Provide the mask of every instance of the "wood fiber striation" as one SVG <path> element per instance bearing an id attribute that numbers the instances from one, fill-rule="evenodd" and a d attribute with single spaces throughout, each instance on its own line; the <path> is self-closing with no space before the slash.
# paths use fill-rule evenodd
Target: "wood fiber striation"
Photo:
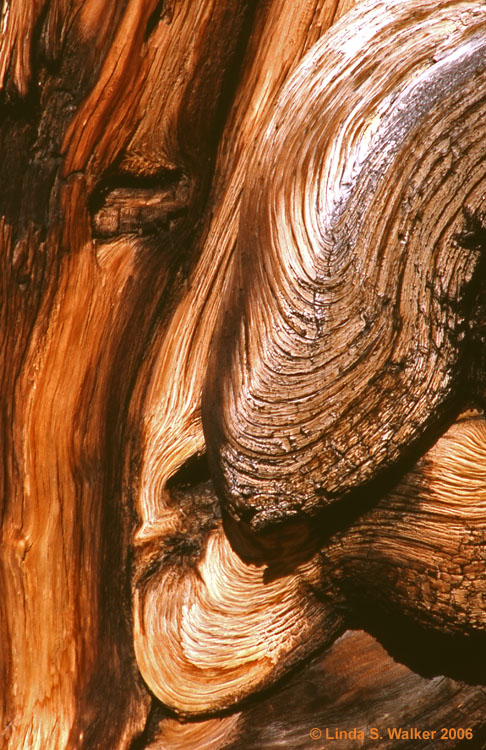
<path id="1" fill-rule="evenodd" d="M 424 2 L 417 8 L 399 3 L 364 4 L 344 18 L 311 51 L 285 85 L 257 146 L 244 195 L 233 278 L 225 297 L 203 397 L 203 418 L 211 467 L 223 504 L 231 514 L 259 528 L 301 514 L 311 514 L 349 493 L 397 461 L 454 403 L 464 335 L 463 301 L 481 255 L 479 248 L 460 245 L 454 238 L 464 224 L 463 207 L 476 212 L 484 203 L 485 182 L 484 113 L 486 94 L 484 11 L 476 3 L 446 2 L 439 9 Z"/>

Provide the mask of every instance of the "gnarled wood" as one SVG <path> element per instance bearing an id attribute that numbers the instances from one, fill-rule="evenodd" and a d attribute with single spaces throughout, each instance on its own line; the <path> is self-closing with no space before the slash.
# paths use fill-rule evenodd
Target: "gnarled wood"
<path id="1" fill-rule="evenodd" d="M 437 746 L 451 750 L 461 745 L 456 736 L 443 738 L 442 728 L 470 729 L 474 738 L 466 744 L 484 749 L 486 742 L 483 726 L 486 697 L 482 688 L 461 684 L 443 676 L 427 680 L 393 660 L 377 642 L 366 633 L 347 631 L 328 652 L 290 680 L 276 696 L 269 696 L 239 716 L 238 737 L 225 743 L 225 750 L 273 750 L 291 748 L 302 750 L 323 746 L 344 750 L 398 750 L 431 750 L 431 740 Z M 402 739 L 390 736 L 388 729 L 408 730 L 408 737 L 402 733 Z M 323 735 L 320 740 L 311 739 L 310 731 L 319 728 Z M 414 726 L 420 734 L 411 737 L 410 730 Z M 378 729 L 379 740 L 370 732 L 372 728 Z M 326 728 L 330 737 L 335 739 L 326 739 Z M 355 740 L 351 730 L 357 730 Z"/>
<path id="2" fill-rule="evenodd" d="M 486 747 L 486 738 L 483 726 L 486 697 L 483 688 L 459 683 L 445 677 L 427 678 L 419 675 L 391 658 L 377 641 L 362 631 L 348 631 L 323 655 L 312 662 L 281 685 L 279 690 L 248 705 L 243 711 L 218 719 L 187 723 L 165 717 L 155 728 L 147 750 L 184 750 L 195 747 L 201 750 L 283 750 L 289 748 L 303 750 L 323 745 L 343 750 L 376 750 L 377 746 L 392 750 L 431 750 L 431 736 L 436 745 L 451 750 L 458 746 L 457 731 L 470 729 L 473 738 L 466 744 L 478 749 Z M 388 730 L 401 729 L 409 732 L 413 726 L 420 733 L 413 738 L 390 736 Z M 311 739 L 311 729 L 319 729 L 323 735 L 320 739 Z M 442 738 L 444 727 L 457 730 L 450 737 Z M 352 730 L 363 733 L 364 737 L 351 737 Z M 347 739 L 339 739 L 338 732 L 347 732 Z M 378 730 L 379 740 L 371 732 L 372 727 Z M 326 741 L 326 728 L 333 739 Z"/>
<path id="3" fill-rule="evenodd" d="M 2 328 L 1 391 L 6 407 L 2 412 L 2 539 L 0 562 L 2 594 L 1 641 L 2 747 L 12 749 L 127 748 L 143 729 L 151 699 L 140 677 L 133 651 L 129 560 L 133 513 L 122 492 L 123 450 L 128 432 L 127 413 L 135 379 L 151 337 L 153 324 L 183 264 L 188 242 L 206 195 L 224 84 L 249 6 L 246 2 L 175 4 L 172 15 L 155 0 L 130 0 L 126 3 L 93 0 L 48 0 L 45 4 L 14 0 L 4 7 L 0 69 L 4 83 L 0 137 Z M 186 208 L 175 216 L 161 206 L 169 220 L 146 231 L 109 237 L 109 241 L 93 242 L 91 212 L 95 217 L 140 176 L 147 180 L 147 161 L 151 164 L 149 188 L 163 195 L 177 193 Z M 152 144 L 144 162 L 139 154 L 150 131 Z"/>
<path id="4" fill-rule="evenodd" d="M 442 3 L 364 2 L 316 44 L 287 82 L 263 131 L 249 171 L 240 225 L 234 277 L 227 290 L 217 340 L 212 353 L 203 403 L 206 440 L 213 474 L 224 505 L 233 516 L 260 527 L 304 513 L 312 513 L 364 484 L 402 457 L 411 444 L 442 416 L 456 394 L 465 327 L 465 293 L 481 258 L 478 247 L 463 248 L 456 238 L 464 225 L 464 210 L 484 207 L 485 112 L 486 102 L 484 7 L 455 1 Z"/>
<path id="5" fill-rule="evenodd" d="M 340 279 L 363 305 L 362 318 L 333 291 L 339 339 L 333 350 L 345 371 L 336 381 L 355 391 L 349 411 L 337 388 L 331 410 L 314 415 L 316 423 L 342 410 L 324 487 L 332 500 L 396 460 L 432 422 L 447 425 L 462 406 L 461 385 L 484 377 L 484 293 L 477 289 L 485 230 L 481 212 L 483 184 L 483 6 L 473 2 L 379 3 L 349 16 L 318 50 L 329 79 L 308 123 L 295 83 L 320 72 L 297 67 L 322 34 L 355 4 L 350 0 L 223 0 L 126 0 L 11 0 L 2 4 L 0 161 L 1 335 L 2 520 L 0 554 L 0 745 L 7 750 L 106 750 L 309 747 L 311 725 L 334 721 L 344 728 L 389 714 L 414 723 L 430 700 L 424 722 L 451 721 L 461 703 L 479 734 L 484 708 L 483 690 L 440 678 L 425 679 L 392 661 L 369 636 L 350 634 L 330 645 L 347 626 L 366 625 L 415 670 L 424 669 L 392 642 L 407 628 L 426 636 L 427 643 L 482 644 L 484 636 L 483 496 L 484 418 L 459 420 L 430 448 L 431 436 L 414 448 L 425 455 L 386 493 L 375 483 L 364 505 L 335 504 L 330 513 L 256 533 L 240 516 L 269 526 L 295 509 L 283 496 L 279 511 L 241 499 L 237 482 L 253 427 L 244 426 L 245 402 L 235 415 L 225 389 L 236 371 L 226 367 L 230 355 L 214 354 L 204 421 L 221 497 L 228 475 L 230 519 L 206 473 L 186 486 L 183 464 L 204 451 L 200 397 L 221 299 L 228 291 L 245 181 L 247 186 L 237 254 L 258 231 L 271 240 L 240 277 L 250 336 L 265 322 L 270 333 L 248 376 L 264 371 L 278 334 L 254 275 L 265 267 L 284 297 L 310 258 L 283 253 L 290 275 L 272 257 L 273 229 L 289 239 L 281 214 L 269 229 L 259 178 L 272 205 L 299 216 L 294 232 L 302 252 L 313 231 L 298 192 L 311 174 L 342 187 L 355 220 L 346 223 L 335 206 L 331 228 L 350 268 Z M 275 487 L 273 471 L 297 492 L 295 504 L 311 514 L 321 505 L 287 473 L 287 443 L 282 456 L 264 457 L 254 485 Z M 400 264 L 404 282 L 395 318 L 382 318 L 378 334 L 371 327 L 377 293 L 383 304 Z M 270 174 L 265 138 L 285 155 L 290 144 L 294 174 Z M 317 113 L 326 106 L 326 173 L 313 163 L 313 132 L 323 128 Z M 449 655 L 426 669 L 474 681 L 483 675 L 459 670 Z M 266 419 L 281 417 L 291 400 L 274 385 Z M 329 140 L 341 132 L 357 161 L 340 177 L 342 145 Z M 309 469 L 313 490 L 324 454 L 311 435 Z M 285 682 L 273 684 L 325 645 L 329 652 Z M 309 679 L 321 711 L 307 728 L 313 702 L 297 698 Z M 319 356 L 307 364 L 317 402 L 328 387 L 315 374 Z M 233 429 L 229 470 L 219 437 L 226 421 Z M 473 361 L 472 376 L 463 373 L 463 331 Z M 403 359 L 417 350 L 416 329 L 423 371 Z M 355 25 L 366 38 L 363 55 L 356 55 Z M 356 352 L 370 358 L 363 371 L 351 367 Z M 390 41 L 416 53 L 412 60 L 389 48 Z M 402 255 L 383 240 L 397 232 Z M 403 391 L 405 410 L 385 399 Z M 422 270 L 424 255 L 436 263 L 429 275 Z M 201 720 L 180 722 L 169 709 Z M 297 340 L 307 340 L 300 321 L 294 331 Z M 477 295 L 466 299 L 470 276 Z M 414 306 L 403 291 L 417 289 Z M 370 607 L 386 625 L 381 633 Z M 308 418 L 299 405 L 292 419 Z M 288 125 L 288 104 L 298 132 Z M 439 139 L 450 133 L 450 150 Z M 371 281 L 374 260 L 381 272 Z M 373 71 L 370 59 L 385 61 Z"/>
<path id="6" fill-rule="evenodd" d="M 396 620 L 430 634 L 435 629 L 441 636 L 482 634 L 485 639 L 486 622 L 482 604 L 486 591 L 483 548 L 486 530 L 484 520 L 486 441 L 486 421 L 482 415 L 462 416 L 403 478 L 396 487 L 368 511 L 327 538 L 326 518 L 309 531 L 295 526 L 277 532 L 274 539 L 261 537 L 259 555 L 243 536 L 234 552 L 210 509 L 216 500 L 209 487 L 182 494 L 167 520 L 167 533 L 152 549 L 152 558 L 140 572 L 136 602 L 136 644 L 139 666 L 150 687 L 163 702 L 185 715 L 211 712 L 231 705 L 274 681 L 302 658 L 336 639 L 344 622 L 350 624 L 373 610 L 378 621 L 390 624 L 391 635 L 397 627 Z M 236 531 L 226 527 L 233 538 Z M 161 602 L 160 591 L 167 597 Z"/>
<path id="7" fill-rule="evenodd" d="M 483 415 L 471 416 L 465 415 L 449 429 L 390 493 L 333 539 L 323 553 L 326 558 L 336 564 L 340 585 L 349 591 L 356 612 L 363 606 L 380 611 L 382 619 L 391 614 L 410 619 L 416 624 L 448 634 L 467 636 L 479 633 L 486 634 L 486 615 L 484 604 L 486 593 L 486 575 L 484 543 L 486 538 L 485 504 L 486 500 L 486 421 Z"/>
<path id="8" fill-rule="evenodd" d="M 200 259 L 189 278 L 189 292 L 181 299 L 166 329 L 159 333 L 149 388 L 145 395 L 143 434 L 144 442 L 138 486 L 137 505 L 141 523 L 135 538 L 138 571 L 135 581 L 142 575 L 145 583 L 135 591 L 135 639 L 137 658 L 142 674 L 155 694 L 174 708 L 186 713 L 202 713 L 229 705 L 273 681 L 304 655 L 333 639 L 340 630 L 340 618 L 329 605 L 327 596 L 322 604 L 302 593 L 317 574 L 314 566 L 304 566 L 270 585 L 264 582 L 265 567 L 240 560 L 219 529 L 210 537 L 211 559 L 202 546 L 196 561 L 205 560 L 205 575 L 197 574 L 195 569 L 183 572 L 167 558 L 165 575 L 158 571 L 147 581 L 154 564 L 154 549 L 163 558 L 164 540 L 170 540 L 176 532 L 184 539 L 183 524 L 166 485 L 182 463 L 204 448 L 200 414 L 201 393 L 209 347 L 237 231 L 241 190 L 255 139 L 273 105 L 280 84 L 304 53 L 347 4 L 322 2 L 300 4 L 276 2 L 257 10 L 242 81 L 235 97 L 235 106 L 221 140 L 213 189 L 209 199 L 212 210 L 200 242 Z M 234 665 L 219 666 L 214 661 L 215 650 L 225 655 L 236 649 L 240 655 Z M 222 608 L 231 596 L 241 601 L 243 610 Z M 194 602 L 190 627 L 184 609 L 188 600 Z M 300 633 L 291 631 L 299 611 L 303 621 Z M 199 523 L 206 524 L 204 510 L 195 508 Z M 184 649 L 184 641 L 190 637 L 198 648 Z M 168 590 L 175 605 L 168 613 L 166 607 Z M 266 651 L 279 652 L 279 661 L 266 657 Z M 211 580 L 218 581 L 218 594 L 212 588 Z M 262 604 L 265 591 L 269 592 L 266 608 Z M 290 630 L 281 629 L 282 622 L 287 622 Z M 269 640 L 261 639 L 260 632 L 266 632 Z M 169 651 L 175 660 L 166 660 Z"/>
<path id="9" fill-rule="evenodd" d="M 142 521 L 135 540 L 141 544 L 157 534 L 158 519 L 165 516 L 166 483 L 187 460 L 205 451 L 201 420 L 201 394 L 213 331 L 217 323 L 222 292 L 226 285 L 238 229 L 241 195 L 255 140 L 273 107 L 281 84 L 316 40 L 351 3 L 320 0 L 298 4 L 284 0 L 262 5 L 257 11 L 243 66 L 242 79 L 234 98 L 234 105 L 221 139 L 205 225 L 198 243 L 199 260 L 188 277 L 188 290 L 181 298 L 165 328 L 160 328 L 147 369 L 140 374 L 142 386 L 150 378 L 144 401 L 143 435 L 144 446 L 136 508 Z"/>
<path id="10" fill-rule="evenodd" d="M 232 549 L 220 523 L 208 533 L 199 549 L 189 528 L 196 522 L 200 528 L 203 523 L 205 501 L 197 492 L 189 505 L 187 498 L 177 508 L 178 523 L 169 522 L 166 535 L 158 540 L 150 566 L 141 572 L 134 603 L 135 647 L 138 665 L 147 684 L 163 703 L 183 715 L 206 714 L 225 709 L 273 683 L 293 666 L 318 649 L 331 644 L 342 630 L 342 620 L 338 607 L 339 598 L 328 581 L 323 581 L 316 557 L 290 566 L 292 573 L 273 575 L 270 565 L 246 562 Z M 300 549 L 298 534 L 294 533 L 291 549 Z"/>

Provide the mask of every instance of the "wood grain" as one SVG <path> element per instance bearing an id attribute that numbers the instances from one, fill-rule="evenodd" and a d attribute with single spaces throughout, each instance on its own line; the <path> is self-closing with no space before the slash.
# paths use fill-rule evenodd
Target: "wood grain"
<path id="1" fill-rule="evenodd" d="M 484 59 L 483 12 L 476 3 L 412 4 L 367 2 L 349 14 L 316 44 L 287 82 L 262 133 L 249 170 L 240 223 L 234 275 L 227 289 L 211 357 L 203 401 L 205 432 L 212 473 L 227 512 L 257 528 L 317 510 L 337 500 L 389 468 L 445 414 L 455 400 L 461 364 L 467 286 L 479 266 L 481 251 L 462 247 L 456 238 L 465 225 L 464 210 L 484 210 Z"/>
<path id="2" fill-rule="evenodd" d="M 151 699 L 137 669 L 132 640 L 129 540 L 134 522 L 130 490 L 123 482 L 124 449 L 136 428 L 126 422 L 134 384 L 157 322 L 190 248 L 189 238 L 206 196 L 223 90 L 248 7 L 247 3 L 178 3 L 172 17 L 155 1 L 49 0 L 42 4 L 15 0 L 2 6 L 0 171 L 1 259 L 2 284 L 1 387 L 6 406 L 2 413 L 2 542 L 0 556 L 2 656 L 0 670 L 2 702 L 1 746 L 9 749 L 128 748 L 143 730 Z M 137 156 L 137 132 L 144 144 L 147 131 L 153 133 L 149 189 L 145 182 L 136 189 L 158 191 L 170 219 L 155 226 L 145 199 L 138 216 L 144 232 L 132 224 L 100 242 L 92 239 L 96 216 L 148 174 L 145 162 Z M 173 217 L 168 198 L 183 191 L 184 212 Z M 149 99 L 158 103 L 170 117 L 164 119 Z M 183 146 L 186 135 L 194 146 L 191 152 Z M 167 68 L 166 95 L 160 77 Z M 201 37 L 193 37 L 196 23 Z"/>
<path id="3" fill-rule="evenodd" d="M 352 0 L 159 2 L 155 0 L 11 0 L 2 4 L 0 59 L 0 387 L 1 393 L 0 746 L 6 750 L 107 750 L 312 747 L 311 726 L 399 723 L 473 725 L 479 747 L 484 745 L 484 680 L 473 660 L 484 639 L 483 485 L 484 427 L 479 416 L 448 427 L 465 400 L 455 384 L 469 384 L 476 400 L 484 389 L 484 290 L 481 285 L 483 162 L 484 7 L 471 1 L 411 4 L 414 26 L 403 3 L 370 3 L 351 16 Z M 298 276 L 309 268 L 308 241 L 320 220 L 308 217 L 312 196 L 325 204 L 324 179 L 351 211 L 349 221 L 337 205 L 328 217 L 336 252 L 321 274 L 332 291 L 334 344 L 322 334 L 324 349 L 292 373 L 267 362 L 287 339 L 273 313 L 281 313 L 300 343 L 321 318 L 298 307 L 301 300 L 325 308 Z M 201 420 L 201 397 L 214 331 L 224 317 L 236 335 L 215 345 L 204 419 L 219 496 L 204 467 L 196 482 L 183 480 L 185 462 L 200 458 L 205 446 Z M 374 487 L 309 523 L 308 515 L 403 455 L 408 469 L 385 493 Z M 241 378 L 272 370 L 277 377 L 268 390 L 285 396 L 247 417 L 255 394 L 240 389 Z M 297 454 L 311 456 L 303 480 L 288 471 L 288 414 L 295 406 L 309 434 L 296 434 Z M 226 295 L 231 313 L 240 292 L 229 291 L 236 244 L 242 290 L 241 325 L 219 307 Z M 248 475 L 255 435 L 272 417 L 281 422 Z M 282 491 L 280 509 L 240 492 L 241 474 L 266 492 Z M 240 329 L 251 338 L 249 369 L 231 361 L 231 351 L 243 351 Z M 323 67 L 330 80 L 306 93 L 301 76 L 312 82 Z M 394 660 L 369 636 L 342 629 L 365 626 L 385 643 Z M 322 165 L 313 155 L 314 134 L 326 138 Z M 291 517 L 290 522 L 257 534 L 246 521 L 256 526 Z M 421 659 L 403 636 L 406 631 L 422 639 Z M 287 383 L 304 384 L 306 370 L 311 379 L 295 402 Z M 425 431 L 420 461 L 407 448 Z M 403 279 L 399 296 L 384 304 L 398 275 Z M 354 22 L 366 38 L 361 49 L 350 30 Z M 299 664 L 326 647 L 327 651 L 296 673 Z M 333 437 L 322 454 L 323 425 Z M 290 232 L 285 219 L 295 211 L 299 220 Z M 230 426 L 229 454 L 219 439 Z M 321 465 L 331 444 L 324 488 Z M 275 252 L 275 236 L 285 241 L 283 255 Z M 288 250 L 293 231 L 301 251 Z M 349 409 L 340 391 L 354 393 Z M 337 30 L 314 47 L 336 21 Z M 323 410 L 313 402 L 330 395 Z"/>

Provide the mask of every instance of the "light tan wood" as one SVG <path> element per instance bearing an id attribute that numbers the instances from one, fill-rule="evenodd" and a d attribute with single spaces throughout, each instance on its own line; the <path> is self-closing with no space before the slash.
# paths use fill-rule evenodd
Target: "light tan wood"
<path id="1" fill-rule="evenodd" d="M 214 130 L 218 125 L 221 89 L 248 9 L 246 2 L 178 3 L 170 11 L 153 0 L 130 0 L 126 3 L 94 0 L 51 0 L 45 3 L 14 0 L 4 6 L 0 69 L 5 98 L 0 143 L 1 158 L 2 392 L 8 404 L 2 419 L 2 452 L 3 491 L 0 573 L 2 591 L 1 746 L 9 749 L 128 748 L 144 727 L 151 699 L 139 675 L 133 650 L 129 561 L 133 511 L 122 491 L 123 450 L 128 441 L 127 410 L 136 376 L 150 343 L 155 316 L 181 268 L 195 218 L 201 212 L 210 177 L 207 167 L 215 148 Z M 116 211 L 125 198 L 120 182 L 129 188 L 148 171 L 137 154 L 141 147 L 151 165 L 160 212 L 155 218 L 161 247 L 155 251 L 154 231 L 141 232 L 125 222 L 119 235 L 94 241 L 92 231 L 103 208 Z M 182 210 L 174 215 L 169 204 L 175 194 Z M 147 133 L 152 133 L 152 150 L 146 142 Z"/>
<path id="2" fill-rule="evenodd" d="M 0 275 L 1 503 L 0 588 L 0 748 L 7 750 L 114 750 L 307 747 L 309 715 L 298 697 L 309 673 L 322 702 L 323 673 L 333 675 L 331 708 L 346 727 L 355 716 L 374 721 L 368 700 L 389 711 L 388 693 L 396 691 L 395 716 L 422 716 L 427 696 L 434 695 L 437 722 L 465 704 L 479 729 L 485 712 L 482 688 L 423 679 L 393 662 L 369 636 L 338 635 L 357 621 L 371 629 L 370 604 L 389 626 L 379 637 L 393 636 L 403 625 L 426 630 L 431 638 L 483 638 L 484 418 L 467 416 L 444 432 L 465 402 L 484 394 L 484 294 L 480 281 L 484 233 L 484 125 L 484 7 L 469 0 L 370 2 L 355 9 L 353 0 L 268 1 L 12 0 L 2 6 L 0 57 Z M 283 330 L 301 304 L 295 288 L 312 261 L 308 240 L 325 215 L 351 272 L 336 277 L 351 294 L 337 301 L 338 338 L 292 379 L 304 388 L 289 410 L 289 390 L 276 340 L 307 337 L 300 325 Z M 342 199 L 354 187 L 348 218 L 312 213 L 324 177 Z M 402 328 L 386 313 L 372 334 L 373 295 L 389 296 L 401 262 L 404 292 L 396 305 Z M 294 676 L 291 713 L 280 678 L 324 647 L 323 666 Z M 217 490 L 208 475 L 186 484 L 183 466 L 204 453 L 207 441 Z M 390 464 L 397 472 L 363 497 L 340 498 Z M 327 511 L 309 489 L 309 479 L 343 501 Z M 236 308 L 237 322 L 230 340 L 216 343 L 215 330 Z M 214 356 L 206 394 L 205 437 L 201 419 L 202 392 L 211 350 Z M 235 256 L 240 265 L 241 304 L 230 277 Z M 271 406 L 248 411 L 262 384 Z M 294 447 L 306 454 L 307 477 L 299 479 Z M 240 331 L 251 338 L 250 357 L 230 360 L 230 351 L 245 354 Z M 411 111 L 402 124 L 393 106 L 401 95 Z M 253 458 L 256 466 L 248 499 L 241 487 Z M 282 495 L 270 510 L 257 493 L 275 494 L 275 480 Z M 288 421 L 310 426 L 314 432 L 284 433 Z M 335 387 L 329 353 L 342 357 Z M 420 80 L 434 87 L 435 97 L 420 96 Z M 364 312 L 350 305 L 353 289 L 364 302 Z M 275 462 L 267 459 L 279 439 L 284 447 Z M 372 174 L 382 174 L 379 186 L 368 185 Z M 321 449 L 329 433 L 334 453 Z M 277 378 L 267 382 L 269 358 Z M 473 681 L 475 671 L 454 676 Z M 454 671 L 444 658 L 439 669 Z"/>
<path id="3" fill-rule="evenodd" d="M 213 478 L 228 512 L 256 528 L 317 511 L 371 480 L 398 461 L 455 403 L 457 378 L 462 367 L 466 289 L 481 261 L 481 249 L 462 245 L 456 238 L 465 227 L 465 212 L 485 211 L 484 144 L 485 77 L 482 27 L 485 19 L 477 3 L 385 3 L 367 2 L 345 17 L 305 58 L 283 88 L 272 115 L 262 128 L 254 158 L 249 166 L 239 230 L 234 276 L 225 291 L 203 399 L 205 432 Z"/>

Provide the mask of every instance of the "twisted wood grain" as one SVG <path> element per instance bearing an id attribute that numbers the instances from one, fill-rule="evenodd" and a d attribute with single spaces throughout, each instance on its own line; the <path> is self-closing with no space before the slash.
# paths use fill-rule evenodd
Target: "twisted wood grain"
<path id="1" fill-rule="evenodd" d="M 209 366 L 203 402 L 203 419 L 213 475 L 226 510 L 257 528 L 317 510 L 363 485 L 403 456 L 416 439 L 439 420 L 455 397 L 465 331 L 466 290 L 480 262 L 480 249 L 462 246 L 457 237 L 464 225 L 464 208 L 472 212 L 484 206 L 486 73 L 485 8 L 477 3 L 452 1 L 440 3 L 365 2 L 341 20 L 313 48 L 284 87 L 260 139 L 245 188 L 233 279 L 227 290 Z"/>
<path id="2" fill-rule="evenodd" d="M 142 576 L 134 599 L 135 647 L 138 665 L 146 682 L 161 701 L 183 716 L 198 716 L 225 709 L 273 683 L 293 666 L 320 647 L 329 646 L 342 630 L 342 619 L 337 608 L 338 596 L 322 578 L 317 555 L 298 565 L 289 573 L 272 578 L 267 564 L 246 562 L 233 550 L 219 523 L 202 546 L 195 561 L 177 562 L 168 553 L 159 569 L 151 570 L 147 581 Z M 187 538 L 187 531 L 181 519 L 180 538 Z M 168 538 L 160 541 L 169 548 L 172 541 Z M 197 519 L 197 508 L 192 513 Z"/>

